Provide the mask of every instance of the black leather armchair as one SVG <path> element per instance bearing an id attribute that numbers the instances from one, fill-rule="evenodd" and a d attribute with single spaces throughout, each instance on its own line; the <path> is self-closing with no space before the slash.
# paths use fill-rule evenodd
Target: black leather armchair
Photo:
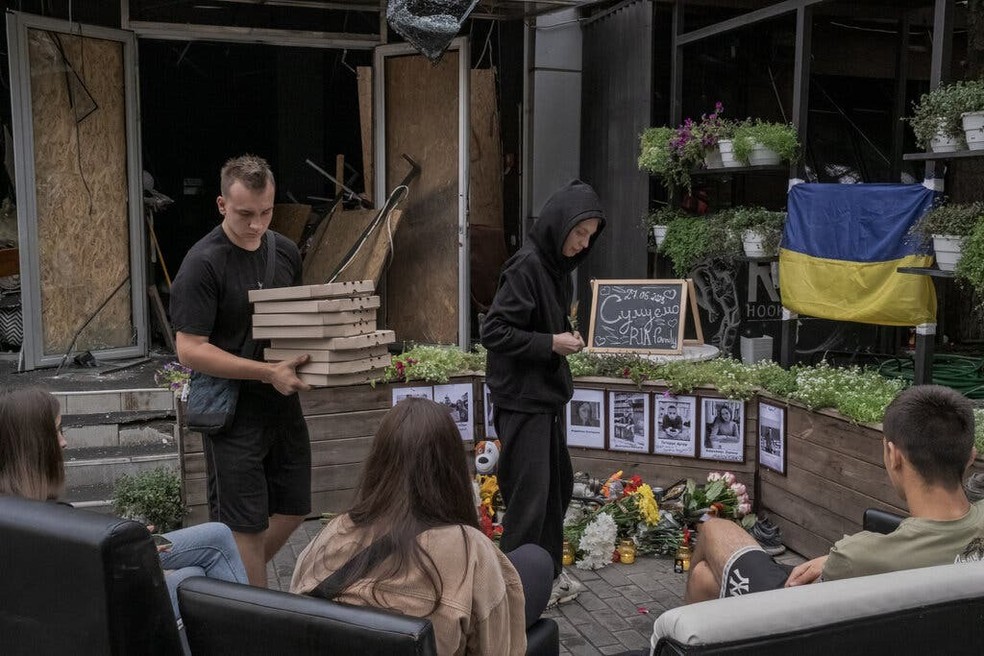
<path id="1" fill-rule="evenodd" d="M 0 654 L 7 656 L 49 654 L 119 655 L 133 654 L 167 656 L 181 653 L 180 639 L 157 553 L 149 533 L 140 523 L 57 504 L 0 495 Z"/>
<path id="2" fill-rule="evenodd" d="M 178 590 L 179 604 L 188 642 L 194 656 L 233 654 L 240 656 L 264 655 L 272 653 L 305 654 L 357 654 L 361 656 L 430 656 L 438 653 L 430 620 L 399 615 L 373 608 L 351 606 L 316 598 L 195 577 L 182 582 Z M 559 632 L 556 622 L 542 618 L 527 631 L 528 654 L 553 656 L 559 653 Z"/>
<path id="3" fill-rule="evenodd" d="M 904 518 L 903 516 L 893 513 L 875 508 L 867 508 L 863 515 L 863 530 L 877 533 L 886 534 L 893 532 L 899 525 Z"/>

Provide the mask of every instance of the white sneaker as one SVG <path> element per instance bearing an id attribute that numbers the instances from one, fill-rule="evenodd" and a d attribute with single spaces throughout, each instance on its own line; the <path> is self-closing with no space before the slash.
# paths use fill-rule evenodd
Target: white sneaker
<path id="1" fill-rule="evenodd" d="M 551 594 L 546 608 L 552 608 L 558 605 L 570 602 L 577 598 L 579 594 L 586 587 L 582 583 L 575 578 L 569 575 L 565 568 L 554 582 Z"/>

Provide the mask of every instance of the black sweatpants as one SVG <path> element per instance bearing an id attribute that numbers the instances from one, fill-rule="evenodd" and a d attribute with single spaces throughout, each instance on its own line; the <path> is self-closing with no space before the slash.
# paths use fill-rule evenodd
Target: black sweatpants
<path id="1" fill-rule="evenodd" d="M 549 553 L 554 565 L 554 578 L 562 571 L 563 519 L 572 496 L 573 472 L 567 445 L 562 410 L 552 414 L 535 414 L 513 411 L 497 407 L 494 416 L 494 423 L 502 447 L 498 464 L 498 481 L 506 508 L 500 545 L 503 552 L 509 552 L 524 544 L 537 544 Z"/>

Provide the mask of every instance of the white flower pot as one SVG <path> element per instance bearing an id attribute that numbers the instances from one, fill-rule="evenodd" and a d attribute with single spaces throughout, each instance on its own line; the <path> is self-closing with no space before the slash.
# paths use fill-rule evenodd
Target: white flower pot
<path id="1" fill-rule="evenodd" d="M 667 225 L 652 225 L 652 230 L 654 241 L 657 247 L 659 247 L 665 239 L 668 227 Z"/>
<path id="2" fill-rule="evenodd" d="M 746 256 L 751 257 L 766 257 L 768 254 L 763 245 L 764 237 L 758 230 L 746 230 L 743 234 L 743 246 Z"/>
<path id="3" fill-rule="evenodd" d="M 967 146 L 969 150 L 984 150 L 984 111 L 976 111 L 961 114 L 962 122 Z"/>
<path id="4" fill-rule="evenodd" d="M 720 152 L 723 166 L 725 168 L 731 168 L 744 166 L 741 162 L 734 157 L 732 140 L 728 139 L 722 139 L 718 141 L 718 148 Z"/>
<path id="5" fill-rule="evenodd" d="M 941 128 L 931 140 L 930 145 L 930 150 L 935 153 L 955 152 L 963 149 L 963 141 L 961 137 L 949 134 L 943 131 L 941 124 Z M 940 124 L 944 123 L 941 119 Z"/>
<path id="6" fill-rule="evenodd" d="M 719 169 L 724 167 L 724 165 L 721 152 L 717 145 L 713 147 L 705 150 L 704 162 L 706 169 Z"/>
<path id="7" fill-rule="evenodd" d="M 934 249 L 936 256 L 936 261 L 940 270 L 945 271 L 954 271 L 957 263 L 960 260 L 963 237 L 950 235 L 937 235 L 933 234 L 933 241 Z"/>
<path id="8" fill-rule="evenodd" d="M 774 166 L 781 164 L 781 158 L 776 152 L 766 147 L 760 143 L 756 142 L 749 154 L 749 165 L 754 166 Z"/>

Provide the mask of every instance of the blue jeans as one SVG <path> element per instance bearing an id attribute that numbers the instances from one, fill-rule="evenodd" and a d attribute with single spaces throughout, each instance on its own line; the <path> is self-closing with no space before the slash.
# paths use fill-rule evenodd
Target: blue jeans
<path id="1" fill-rule="evenodd" d="M 204 576 L 220 580 L 248 584 L 246 571 L 231 531 L 226 525 L 219 523 L 206 523 L 164 534 L 173 544 L 170 549 L 159 554 L 162 567 L 165 569 L 165 579 L 176 618 L 179 617 L 177 597 L 177 588 L 182 580 L 195 576 Z"/>

